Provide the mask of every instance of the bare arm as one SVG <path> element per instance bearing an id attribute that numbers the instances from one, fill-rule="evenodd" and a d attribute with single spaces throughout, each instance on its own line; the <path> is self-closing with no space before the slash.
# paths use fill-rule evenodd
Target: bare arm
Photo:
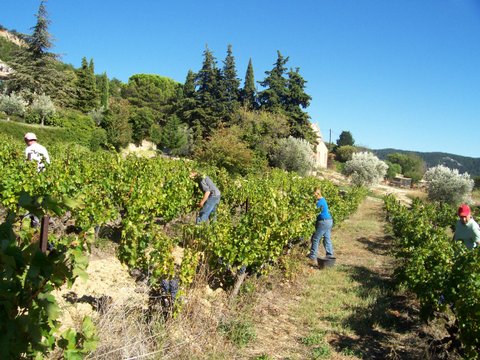
<path id="1" fill-rule="evenodd" d="M 204 195 L 201 201 L 200 200 L 199 206 L 200 208 L 203 207 L 204 204 L 208 198 L 211 192 L 210 191 L 206 191 L 204 194 Z"/>

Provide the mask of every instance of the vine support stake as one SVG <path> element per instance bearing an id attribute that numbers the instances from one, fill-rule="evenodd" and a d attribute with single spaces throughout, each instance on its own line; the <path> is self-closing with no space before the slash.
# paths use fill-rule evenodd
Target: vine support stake
<path id="1" fill-rule="evenodd" d="M 41 222 L 40 237 L 40 249 L 42 253 L 46 253 L 47 249 L 48 239 L 48 234 L 49 216 L 45 214 L 42 218 Z"/>

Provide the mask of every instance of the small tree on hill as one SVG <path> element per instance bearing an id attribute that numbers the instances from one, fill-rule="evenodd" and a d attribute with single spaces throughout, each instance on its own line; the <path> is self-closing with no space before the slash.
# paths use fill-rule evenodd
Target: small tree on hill
<path id="1" fill-rule="evenodd" d="M 346 162 L 344 170 L 344 175 L 350 176 L 352 184 L 359 186 L 371 186 L 381 181 L 385 176 L 388 167 L 386 163 L 380 160 L 373 154 L 369 152 L 361 152 L 352 154 L 352 159 Z"/>
<path id="2" fill-rule="evenodd" d="M 355 142 L 352 135 L 349 131 L 342 131 L 342 132 L 336 142 L 338 147 L 345 146 L 353 146 Z"/>
<path id="3" fill-rule="evenodd" d="M 474 186 L 474 181 L 468 173 L 460 174 L 457 169 L 453 169 L 453 170 L 442 165 L 437 166 L 429 169 L 425 174 L 424 178 L 428 184 L 428 198 L 433 201 L 439 201 L 454 205 L 461 203 L 470 201 L 470 196 Z"/>
<path id="4" fill-rule="evenodd" d="M 15 115 L 22 116 L 24 115 L 28 105 L 27 101 L 25 101 L 21 95 L 12 92 L 10 95 L 0 94 L 0 111 L 2 111 L 8 116 Z"/>
<path id="5" fill-rule="evenodd" d="M 40 95 L 34 94 L 32 103 L 29 108 L 29 119 L 35 119 L 35 121 L 29 121 L 31 122 L 40 123 L 42 126 L 45 125 L 48 120 L 56 113 L 56 109 L 50 97 L 44 94 Z"/>

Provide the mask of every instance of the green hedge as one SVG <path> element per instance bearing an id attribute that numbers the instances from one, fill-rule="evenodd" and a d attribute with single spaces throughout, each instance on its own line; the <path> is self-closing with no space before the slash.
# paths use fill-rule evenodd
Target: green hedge
<path id="1" fill-rule="evenodd" d="M 39 143 L 48 146 L 57 145 L 67 143 L 75 143 L 90 148 L 92 147 L 92 139 L 96 146 L 98 141 L 97 139 L 103 136 L 98 134 L 103 130 L 94 126 L 84 119 L 78 123 L 78 126 L 59 127 L 45 126 L 21 123 L 13 121 L 8 121 L 4 118 L 0 118 L 0 133 L 11 137 L 20 141 L 23 141 L 23 137 L 26 132 L 33 132 L 37 135 Z"/>

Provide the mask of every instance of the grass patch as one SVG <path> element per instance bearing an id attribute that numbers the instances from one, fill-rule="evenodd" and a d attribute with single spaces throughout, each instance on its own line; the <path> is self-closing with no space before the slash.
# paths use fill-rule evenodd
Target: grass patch
<path id="1" fill-rule="evenodd" d="M 230 319 L 220 323 L 219 328 L 219 332 L 238 347 L 242 348 L 249 344 L 252 341 L 256 339 L 256 334 L 254 326 L 249 320 L 241 319 Z"/>

